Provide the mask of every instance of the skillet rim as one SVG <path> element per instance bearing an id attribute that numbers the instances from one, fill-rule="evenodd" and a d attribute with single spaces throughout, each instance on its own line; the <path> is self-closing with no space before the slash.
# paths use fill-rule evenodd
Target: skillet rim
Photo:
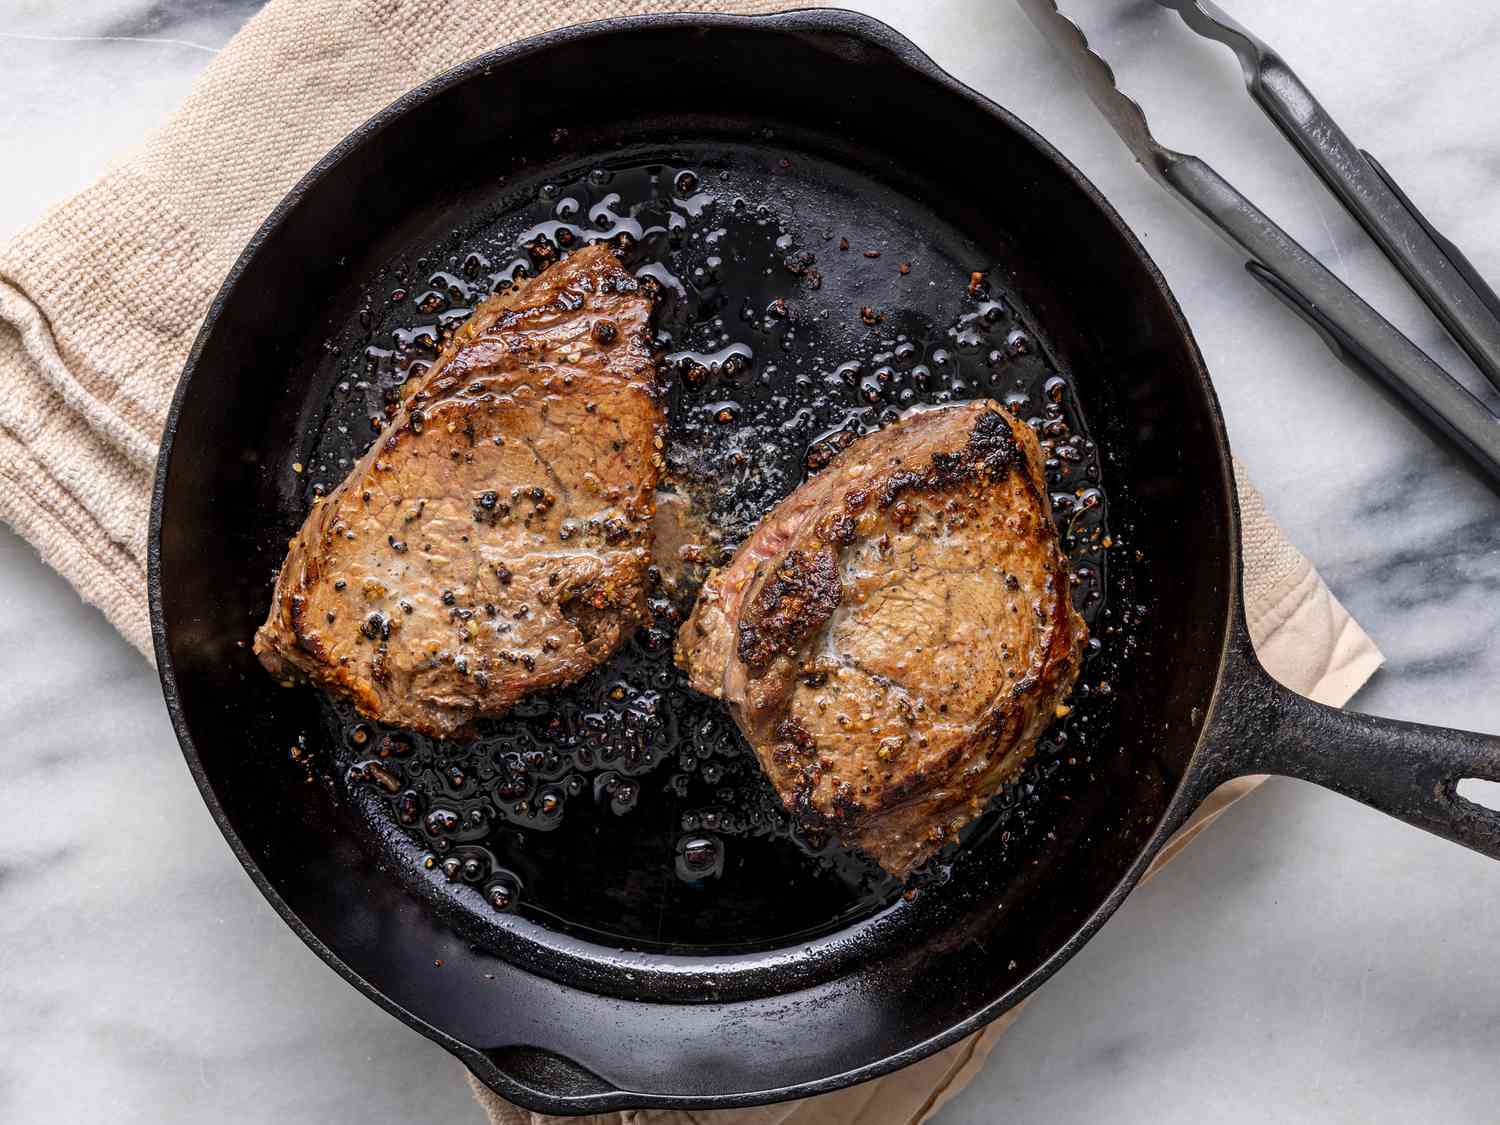
<path id="1" fill-rule="evenodd" d="M 1131 892 L 1165 842 L 1219 779 L 1204 770 L 1201 751 L 1223 698 L 1227 670 L 1249 645 L 1242 600 L 1240 519 L 1227 434 L 1220 405 L 1194 335 L 1161 271 L 1132 230 L 1092 182 L 1045 138 L 1014 114 L 949 74 L 913 42 L 876 17 L 842 8 L 802 8 L 758 15 L 666 13 L 617 17 L 558 28 L 476 56 L 414 87 L 353 129 L 302 176 L 260 224 L 224 278 L 197 332 L 167 414 L 154 475 L 147 545 L 147 585 L 154 653 L 168 714 L 188 768 L 215 823 L 256 888 L 293 932 L 336 973 L 382 1008 L 454 1055 L 499 1095 L 538 1111 L 572 1115 L 633 1108 L 727 1108 L 766 1104 L 817 1095 L 873 1079 L 922 1059 L 978 1030 L 1023 1001 L 1091 939 Z M 1194 750 L 1152 834 L 1094 912 L 1036 968 L 998 997 L 945 1031 L 879 1060 L 810 1082 L 756 1091 L 680 1096 L 618 1090 L 574 1096 L 552 1095 L 521 1083 L 485 1054 L 411 1012 L 349 966 L 309 928 L 276 891 L 230 823 L 215 794 L 184 715 L 167 634 L 162 597 L 161 541 L 168 481 L 179 418 L 207 344 L 244 275 L 272 233 L 352 152 L 417 106 L 496 67 L 579 40 L 660 27 L 701 29 L 763 27 L 788 35 L 835 33 L 856 39 L 974 105 L 1036 149 L 1093 204 L 1136 259 L 1168 311 L 1186 351 L 1191 384 L 1202 394 L 1216 451 L 1221 508 L 1227 521 L 1227 579 L 1223 595 L 1222 648 Z"/>

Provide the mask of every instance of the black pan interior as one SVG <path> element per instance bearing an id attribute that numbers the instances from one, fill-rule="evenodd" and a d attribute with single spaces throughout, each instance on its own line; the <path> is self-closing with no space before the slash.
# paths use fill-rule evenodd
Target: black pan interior
<path id="1" fill-rule="evenodd" d="M 1217 416 L 1196 355 L 1160 282 L 1097 199 L 1030 136 L 933 72 L 908 45 L 868 21 L 806 15 L 774 21 L 643 21 L 605 35 L 570 35 L 470 72 L 366 130 L 264 231 L 203 337 L 180 405 L 159 499 L 159 623 L 189 760 L 256 877 L 328 951 L 419 1021 L 481 1051 L 534 1092 L 598 1097 L 610 1087 L 689 1100 L 767 1090 L 758 1042 L 777 1027 L 776 1085 L 795 1086 L 879 1065 L 961 1028 L 1050 959 L 1105 901 L 1165 811 L 1190 757 L 1223 649 L 1230 552 L 1221 466 Z M 664 349 L 672 355 L 674 474 L 733 537 L 797 481 L 840 429 L 868 429 L 913 402 L 1007 394 L 1082 439 L 1058 470 L 1060 496 L 1102 484 L 1109 500 L 1076 519 L 1083 604 L 1100 641 L 1075 712 L 952 865 L 911 901 L 858 859 L 774 829 L 775 812 L 729 723 L 674 685 L 659 635 L 646 631 L 615 666 L 493 728 L 479 747 L 406 746 L 305 692 L 276 689 L 247 651 L 289 532 L 368 440 L 385 389 L 425 353 L 423 331 L 533 264 L 519 247 L 538 234 L 563 242 L 624 229 L 638 236 L 634 258 L 662 264 Z M 413 767 L 410 807 L 348 777 L 384 746 Z M 469 833 L 464 820 L 527 754 L 542 756 L 494 823 Z M 458 830 L 426 832 L 433 812 L 454 813 Z M 562 810 L 554 829 L 540 822 L 548 793 Z M 706 868 L 682 867 L 699 840 Z"/>
<path id="2" fill-rule="evenodd" d="M 1122 530 L 1109 526 L 1106 475 L 1076 395 L 988 249 L 930 209 L 857 170 L 853 153 L 837 164 L 764 131 L 758 139 L 729 142 L 685 135 L 674 144 L 608 152 L 587 166 L 552 161 L 508 178 L 500 198 L 476 197 L 464 229 L 443 222 L 376 267 L 359 304 L 315 371 L 305 424 L 269 476 L 282 484 L 273 549 L 370 444 L 405 377 L 433 360 L 443 337 L 486 292 L 506 288 L 588 240 L 612 240 L 659 295 L 656 323 L 668 413 L 668 484 L 708 522 L 720 558 L 841 444 L 914 408 L 981 396 L 1007 402 L 1045 434 L 1058 522 L 1075 563 L 1074 601 L 1100 633 L 1079 709 L 1051 733 L 1031 769 L 1006 791 L 974 835 L 1001 834 L 991 862 L 1013 862 L 1026 851 L 1034 809 L 1088 783 L 1096 715 L 1130 650 L 1141 569 Z M 535 697 L 473 741 L 441 742 L 383 729 L 319 698 L 322 722 L 287 768 L 325 778 L 398 874 L 481 943 L 503 950 L 509 913 L 601 943 L 682 952 L 748 951 L 819 939 L 892 906 L 903 889 L 862 858 L 792 826 L 724 708 L 688 689 L 670 647 L 692 593 L 663 584 L 653 599 L 654 623 L 579 686 Z M 926 878 L 950 877 L 942 862 Z"/>

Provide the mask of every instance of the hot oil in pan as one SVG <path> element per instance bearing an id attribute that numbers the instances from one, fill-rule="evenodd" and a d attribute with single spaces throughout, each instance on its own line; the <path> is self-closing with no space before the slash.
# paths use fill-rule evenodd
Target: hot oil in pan
<path id="1" fill-rule="evenodd" d="M 1075 567 L 1075 602 L 1097 631 L 1103 619 L 1109 537 L 1098 456 L 1070 384 L 979 252 L 956 234 L 945 245 L 928 218 L 864 205 L 857 230 L 825 219 L 850 212 L 848 172 L 824 177 L 815 161 L 750 147 L 679 151 L 669 160 L 611 165 L 533 185 L 526 205 L 508 208 L 372 282 L 366 305 L 337 346 L 342 375 L 307 471 L 308 499 L 333 487 L 379 429 L 404 379 L 423 370 L 477 301 L 534 273 L 551 258 L 596 238 L 614 238 L 637 273 L 660 292 L 657 324 L 669 405 L 669 481 L 714 532 L 709 551 L 723 559 L 766 511 L 851 441 L 915 406 L 991 396 L 1030 421 L 1042 439 L 1056 516 Z M 398 874 L 464 910 L 511 910 L 588 935 L 643 945 L 730 947 L 775 944 L 837 929 L 893 900 L 902 890 L 869 861 L 793 827 L 722 706 L 688 690 L 670 652 L 684 606 L 661 589 L 652 600 L 654 619 L 613 660 L 570 689 L 532 697 L 469 743 L 445 743 L 361 722 L 340 704 L 325 704 L 327 760 L 335 784 L 397 859 Z M 1030 767 L 971 831 L 1024 841 L 1028 809 L 1088 770 L 1087 731 L 1093 699 L 1050 733 Z M 1122 654 L 1108 653 L 1085 670 L 1097 698 L 1101 666 Z"/>

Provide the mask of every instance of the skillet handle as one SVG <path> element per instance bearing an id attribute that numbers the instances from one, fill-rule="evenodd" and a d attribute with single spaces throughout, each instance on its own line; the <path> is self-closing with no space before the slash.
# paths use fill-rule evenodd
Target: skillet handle
<path id="1" fill-rule="evenodd" d="M 1410 824 L 1500 860 L 1500 813 L 1459 796 L 1456 785 L 1469 778 L 1500 782 L 1500 737 L 1381 718 L 1319 704 L 1277 683 L 1248 651 L 1239 658 L 1235 674 L 1227 677 L 1202 750 L 1209 775 L 1219 780 L 1255 773 L 1277 774 L 1316 783 Z"/>

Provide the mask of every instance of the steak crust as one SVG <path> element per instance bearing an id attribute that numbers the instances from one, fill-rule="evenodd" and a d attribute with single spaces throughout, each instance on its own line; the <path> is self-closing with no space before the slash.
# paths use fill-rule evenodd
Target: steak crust
<path id="1" fill-rule="evenodd" d="M 651 355 L 651 297 L 605 244 L 595 244 L 478 307 L 426 374 L 412 384 L 387 428 L 336 489 L 319 501 L 293 539 L 253 649 L 273 676 L 309 682 L 351 700 L 363 715 L 444 738 L 463 732 L 478 716 L 501 716 L 527 693 L 574 682 L 613 653 L 647 616 L 645 596 L 664 422 Z"/>
<path id="2" fill-rule="evenodd" d="M 990 401 L 913 411 L 886 428 L 856 441 L 767 515 L 726 567 L 710 576 L 677 640 L 676 656 L 694 687 L 727 703 L 788 810 L 809 828 L 831 831 L 903 881 L 977 815 L 1032 751 L 1076 681 L 1087 627 L 1071 605 L 1069 568 L 1053 524 L 1037 440 L 1030 428 Z"/>

